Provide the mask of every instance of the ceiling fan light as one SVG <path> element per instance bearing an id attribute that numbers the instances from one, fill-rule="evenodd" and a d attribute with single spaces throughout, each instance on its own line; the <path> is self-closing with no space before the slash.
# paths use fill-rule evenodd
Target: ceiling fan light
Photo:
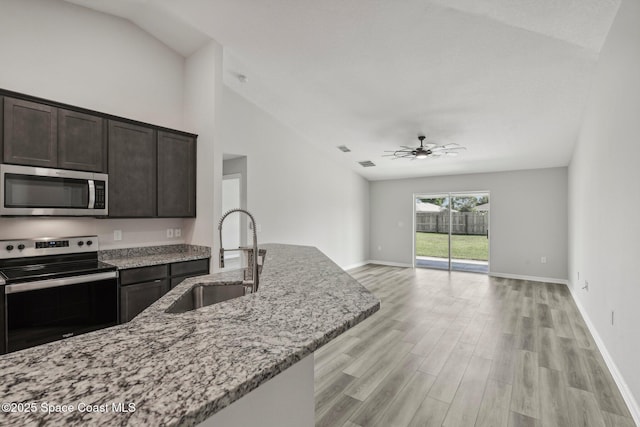
<path id="1" fill-rule="evenodd" d="M 415 157 L 418 159 L 424 159 L 428 157 L 428 154 L 425 152 L 418 152 Z"/>

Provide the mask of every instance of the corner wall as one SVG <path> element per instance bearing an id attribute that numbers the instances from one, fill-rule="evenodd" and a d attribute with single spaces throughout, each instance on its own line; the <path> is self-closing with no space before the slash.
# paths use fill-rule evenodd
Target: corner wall
<path id="1" fill-rule="evenodd" d="M 58 0 L 1 0 L 0 5 L 0 88 L 10 90 L 172 128 L 183 129 L 183 100 L 184 58 L 128 21 Z M 182 243 L 186 238 L 166 239 L 166 228 L 183 228 L 183 219 L 140 219 L 0 218 L 0 239 L 29 238 L 47 236 L 98 235 L 102 248 Z M 123 241 L 113 241 L 114 229 L 122 230 Z"/>
<path id="2" fill-rule="evenodd" d="M 564 282 L 567 278 L 567 168 L 552 168 L 533 170 L 377 181 L 371 183 L 371 238 L 370 256 L 372 260 L 407 265 L 413 264 L 413 195 L 445 192 L 490 191 L 490 270 L 491 274 L 536 278 Z M 545 265 L 539 261 L 544 255 L 548 259 Z"/>
<path id="3" fill-rule="evenodd" d="M 230 89 L 224 86 L 221 119 L 223 152 L 247 156 L 247 196 L 248 208 L 254 215 L 259 226 L 259 243 L 284 243 L 316 246 L 340 266 L 346 267 L 361 263 L 368 259 L 369 235 L 369 182 L 360 176 L 338 164 L 313 148 L 303 137 Z"/>
<path id="4" fill-rule="evenodd" d="M 640 78 L 640 0 L 623 0 L 600 56 L 591 94 L 585 113 L 580 134 L 569 169 L 569 234 L 570 286 L 575 299 L 592 331 L 635 417 L 636 423 L 640 424 L 640 411 L 638 404 L 640 397 L 640 342 L 638 338 L 640 290 L 636 268 L 640 254 L 638 246 L 640 239 L 640 199 L 638 191 L 640 180 Z M 583 288 L 586 280 L 589 284 L 588 291 Z M 615 314 L 612 325 L 612 310 Z"/>

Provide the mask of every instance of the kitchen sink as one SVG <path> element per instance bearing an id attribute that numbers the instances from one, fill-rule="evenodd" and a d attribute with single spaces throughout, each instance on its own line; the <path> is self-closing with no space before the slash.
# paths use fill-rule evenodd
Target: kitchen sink
<path id="1" fill-rule="evenodd" d="M 223 284 L 197 284 L 182 295 L 164 312 L 168 313 L 182 313 L 225 301 L 245 295 L 245 287 L 240 280 L 237 282 L 230 282 Z"/>

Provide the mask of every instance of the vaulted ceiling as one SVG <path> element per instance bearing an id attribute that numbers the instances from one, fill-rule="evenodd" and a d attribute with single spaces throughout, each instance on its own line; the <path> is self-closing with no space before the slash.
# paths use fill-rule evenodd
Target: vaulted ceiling
<path id="1" fill-rule="evenodd" d="M 290 126 L 330 156 L 369 179 L 379 179 L 549 167 L 567 165 L 570 159 L 597 59 L 619 5 L 619 0 L 284 0 L 109 0 L 66 0 L 73 3 L 129 19 L 183 55 L 189 56 L 212 37 L 225 47 L 225 84 Z M 393 160 L 382 155 L 403 145 L 417 145 L 420 133 L 435 144 L 458 144 L 468 148 L 456 157 L 419 160 Z M 370 159 L 377 166 L 364 169 L 356 162 Z M 353 151 L 344 154 L 335 147 L 345 145 Z M 245 83 L 236 78 L 239 73 L 249 78 Z"/>

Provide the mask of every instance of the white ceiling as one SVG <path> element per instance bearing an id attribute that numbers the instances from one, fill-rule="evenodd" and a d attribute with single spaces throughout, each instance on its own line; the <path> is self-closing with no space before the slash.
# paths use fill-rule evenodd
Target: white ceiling
<path id="1" fill-rule="evenodd" d="M 568 165 L 597 57 L 619 5 L 619 0 L 388 0 L 181 0 L 66 0 L 129 19 L 187 57 L 210 37 L 225 46 L 225 83 L 305 136 L 309 141 L 369 180 L 560 166 Z M 383 158 L 384 151 L 418 143 L 417 136 L 426 133 L 428 141 L 440 144 L 458 143 L 468 148 L 459 157 L 410 161 Z M 357 161 L 371 160 L 378 166 L 363 169 Z M 344 154 L 335 147 L 345 144 L 353 151 Z M 250 80 L 242 84 L 235 76 L 245 74 Z"/>

